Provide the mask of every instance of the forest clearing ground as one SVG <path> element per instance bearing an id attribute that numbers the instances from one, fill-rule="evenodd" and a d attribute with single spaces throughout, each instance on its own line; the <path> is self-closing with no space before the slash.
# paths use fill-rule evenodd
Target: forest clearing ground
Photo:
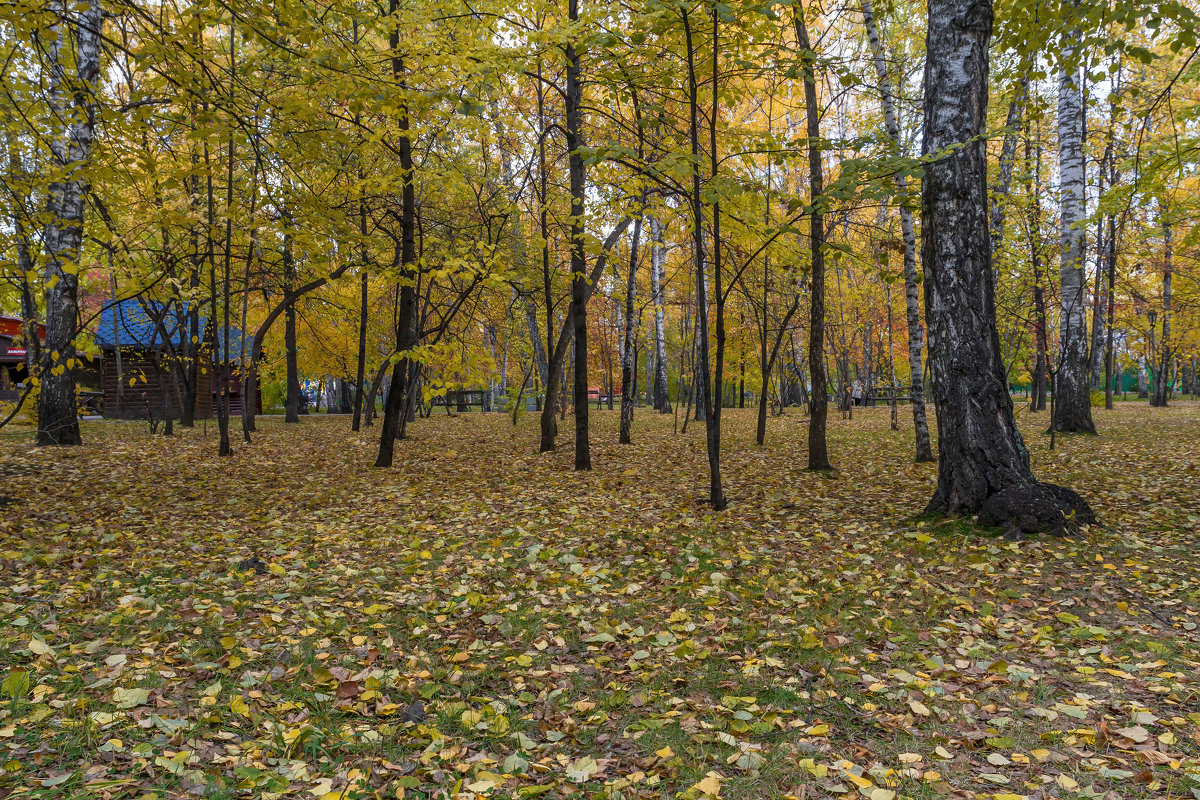
<path id="1" fill-rule="evenodd" d="M 1077 489 L 1104 523 L 1075 539 L 1009 542 L 959 522 L 918 518 L 935 484 L 936 466 L 911 464 L 911 415 L 901 407 L 901 431 L 890 432 L 886 407 L 858 410 L 851 422 L 829 417 L 833 477 L 804 471 L 806 419 L 795 410 L 770 420 L 766 448 L 753 447 L 753 411 L 725 410 L 723 466 L 730 509 L 716 516 L 707 509 L 702 423 L 675 436 L 672 417 L 638 410 L 632 446 L 616 445 L 617 413 L 593 412 L 592 473 L 574 473 L 566 434 L 555 454 L 536 454 L 536 418 L 470 414 L 417 421 L 391 470 L 371 470 L 377 427 L 352 435 L 346 419 L 262 420 L 254 443 L 219 461 L 212 424 L 166 440 L 139 423 L 85 422 L 82 448 L 34 449 L 23 436 L 0 441 L 6 507 L 0 529 L 0 563 L 6 576 L 0 619 L 0 797 L 362 797 L 869 797 L 1200 797 L 1200 405 L 1126 406 L 1094 412 L 1101 437 L 1061 437 L 1049 453 L 1045 414 L 1019 417 L 1038 477 Z"/>

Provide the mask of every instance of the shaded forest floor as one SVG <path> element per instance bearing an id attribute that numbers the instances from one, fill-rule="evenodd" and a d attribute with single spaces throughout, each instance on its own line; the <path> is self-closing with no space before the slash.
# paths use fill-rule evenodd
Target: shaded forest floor
<path id="1" fill-rule="evenodd" d="M 0 677 L 0 797 L 298 797 L 339 800 L 367 797 L 860 797 L 1200 797 L 1200 406 L 1128 407 L 1096 412 L 1101 438 L 1067 438 L 1048 453 L 1044 414 L 1021 420 L 1039 476 L 1080 490 L 1106 524 L 1070 541 L 1008 542 L 955 521 L 917 519 L 935 481 L 935 466 L 911 464 L 911 417 L 901 408 L 902 432 L 890 432 L 884 407 L 829 421 L 835 477 L 803 472 L 806 420 L 796 413 L 770 421 L 767 448 L 754 448 L 752 411 L 727 411 L 724 464 L 731 508 L 717 517 L 705 509 L 703 426 L 675 437 L 670 420 L 639 409 L 633 446 L 617 446 L 615 413 L 593 415 L 593 473 L 572 472 L 568 421 L 557 454 L 536 454 L 536 420 L 468 415 L 419 421 L 391 471 L 370 470 L 377 428 L 352 435 L 346 419 L 264 420 L 255 442 L 218 461 L 213 426 L 165 439 L 134 423 L 87 423 L 84 448 L 39 451 L 15 435 L 0 442 L 3 493 L 13 498 L 0 523 Z"/>

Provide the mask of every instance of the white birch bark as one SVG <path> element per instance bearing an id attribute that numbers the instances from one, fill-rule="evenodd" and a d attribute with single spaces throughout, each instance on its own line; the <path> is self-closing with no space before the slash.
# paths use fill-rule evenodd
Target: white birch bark
<path id="1" fill-rule="evenodd" d="M 49 29 L 53 40 L 48 44 L 50 113 L 58 128 L 49 136 L 51 181 L 48 191 L 44 240 L 47 258 L 44 270 L 46 317 L 46 338 L 41 365 L 41 389 L 38 412 L 38 444 L 81 444 L 75 405 L 76 334 L 78 323 L 77 287 L 86 200 L 89 188 L 88 171 L 93 143 L 96 109 L 94 90 L 100 67 L 100 36 L 103 17 L 99 0 L 88 0 L 76 17 L 70 17 L 64 0 L 52 0 L 48 10 L 58 21 Z M 67 33 L 75 44 L 73 58 L 67 51 Z"/>
<path id="2" fill-rule="evenodd" d="M 902 200 L 899 206 L 904 253 L 904 278 L 912 393 L 912 406 L 916 439 L 916 462 L 933 461 L 925 406 L 922 355 L 922 334 L 920 320 L 916 265 L 916 248 L 912 212 L 903 200 L 907 192 L 906 177 L 898 173 L 895 179 L 897 194 Z M 902 150 L 901 136 L 895 112 L 891 85 L 884 60 L 884 52 L 879 38 L 870 0 L 863 0 L 863 13 L 879 86 L 886 129 L 898 155 Z"/>
<path id="3" fill-rule="evenodd" d="M 1061 252 L 1060 275 L 1060 355 L 1056 378 L 1053 428 L 1063 432 L 1096 432 L 1091 416 L 1088 372 L 1085 286 L 1086 213 L 1085 208 L 1086 177 L 1082 136 L 1084 112 L 1078 66 L 1074 65 L 1078 30 L 1071 32 L 1063 48 L 1058 97 L 1058 161 L 1060 181 Z"/>
<path id="4" fill-rule="evenodd" d="M 666 249 L 664 243 L 664 225 L 652 215 L 649 219 L 651 231 L 651 290 L 654 309 L 654 363 L 653 390 L 654 406 L 662 413 L 672 413 L 672 408 L 669 396 L 665 333 L 665 307 L 664 294 Z"/>

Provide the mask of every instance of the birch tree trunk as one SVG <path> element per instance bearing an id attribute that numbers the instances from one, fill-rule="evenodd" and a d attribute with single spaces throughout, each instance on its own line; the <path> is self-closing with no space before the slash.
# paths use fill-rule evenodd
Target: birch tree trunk
<path id="1" fill-rule="evenodd" d="M 1114 345 L 1115 282 L 1117 229 L 1115 215 L 1111 212 L 1107 215 L 1106 264 L 1107 289 L 1105 307 L 1106 320 L 1105 361 L 1105 406 L 1108 411 L 1113 409 L 1114 380 L 1115 374 Z M 1111 185 L 1115 185 L 1117 181 L 1117 173 L 1111 161 L 1109 165 Z M 1195 374 L 1193 369 L 1193 381 L 1195 381 Z"/>
<path id="2" fill-rule="evenodd" d="M 1047 308 L 1042 273 L 1042 260 L 1041 207 L 1036 201 L 1029 204 L 1027 227 L 1029 232 L 1030 264 L 1033 278 L 1035 357 L 1029 407 L 1030 412 L 1046 411 L 1049 363 Z M 1031 159 L 1031 141 L 1026 137 L 1026 160 L 1031 166 L 1026 185 L 1026 196 L 1037 197 L 1041 192 L 1041 163 L 1042 149 L 1040 140 L 1036 147 L 1036 155 Z"/>
<path id="3" fill-rule="evenodd" d="M 654 408 L 664 414 L 672 413 L 668 382 L 665 329 L 665 307 L 664 294 L 666 249 L 664 245 L 664 225 L 655 217 L 649 217 L 651 232 L 651 290 L 654 309 L 654 367 L 653 388 Z"/>
<path id="4" fill-rule="evenodd" d="M 1058 103 L 1058 156 L 1060 180 L 1061 232 L 1060 354 L 1056 377 L 1052 427 L 1059 432 L 1096 433 L 1091 414 L 1088 369 L 1085 292 L 1085 200 L 1086 182 L 1082 135 L 1084 109 L 1078 67 L 1073 65 L 1079 33 L 1077 29 L 1069 34 L 1070 38 L 1063 48 L 1062 60 L 1065 65 L 1060 71 Z"/>
<path id="5" fill-rule="evenodd" d="M 1089 353 L 1090 386 L 1093 391 L 1101 388 L 1101 370 L 1105 340 L 1105 316 L 1106 306 L 1104 277 L 1105 255 L 1107 251 L 1105 216 L 1101 213 L 1097 218 L 1095 282 L 1092 297 L 1091 339 Z M 1108 165 L 1112 158 L 1112 122 L 1110 119 L 1110 133 L 1099 165 L 1097 197 L 1103 198 L 1105 191 L 1105 182 L 1109 174 Z"/>
<path id="6" fill-rule="evenodd" d="M 990 236 L 993 260 L 1003 243 L 1005 228 L 1005 201 L 1009 193 L 1016 153 L 1021 119 L 1027 98 L 1029 79 L 1024 76 L 1019 83 L 1017 94 L 1011 102 L 1006 119 L 1005 132 L 1000 156 L 998 176 L 992 191 L 992 197 L 990 221 Z"/>
<path id="7" fill-rule="evenodd" d="M 99 0 L 87 0 L 75 22 L 67 22 L 67 9 L 63 0 L 51 0 L 49 11 L 58 21 L 49 29 L 54 41 L 48 43 L 51 116 L 60 127 L 49 136 L 52 176 L 48 191 L 44 239 L 47 258 L 44 274 L 46 317 L 46 330 L 41 362 L 37 441 L 38 445 L 78 445 L 82 443 L 77 418 L 75 372 L 77 364 L 75 341 L 78 324 L 77 292 L 84 219 L 89 182 L 87 174 L 93 145 L 96 110 L 93 87 L 100 70 L 100 41 L 103 18 Z M 67 32 L 75 44 L 73 59 L 66 51 Z M 71 60 L 74 64 L 74 75 L 68 75 Z"/>
<path id="8" fill-rule="evenodd" d="M 636 274 L 642 221 L 640 215 L 634 223 L 630 253 L 630 261 L 626 289 L 623 315 L 624 319 L 621 353 L 621 368 L 622 394 L 620 411 L 619 440 L 621 444 L 631 444 L 631 429 L 636 400 L 634 387 L 636 367 L 634 341 L 636 333 L 634 313 Z"/>
<path id="9" fill-rule="evenodd" d="M 525 303 L 526 325 L 532 348 L 540 382 L 544 388 L 548 378 L 548 368 L 545 344 L 541 336 L 537 316 L 536 306 L 531 301 Z"/>
<path id="10" fill-rule="evenodd" d="M 987 211 L 986 149 L 982 134 L 986 124 L 989 43 L 993 17 L 991 0 L 930 0 L 927 40 L 928 57 L 924 77 L 924 155 L 934 157 L 928 164 L 922 186 L 922 261 L 924 265 L 926 316 L 930 334 L 930 361 L 939 435 L 938 484 L 926 511 L 965 515 L 979 513 L 981 523 L 1015 528 L 1017 532 L 1063 531 L 1068 523 L 1063 511 L 1075 511 L 1074 521 L 1094 520 L 1086 503 L 1072 491 L 1035 481 L 1027 453 L 1015 422 L 997 331 Z"/>

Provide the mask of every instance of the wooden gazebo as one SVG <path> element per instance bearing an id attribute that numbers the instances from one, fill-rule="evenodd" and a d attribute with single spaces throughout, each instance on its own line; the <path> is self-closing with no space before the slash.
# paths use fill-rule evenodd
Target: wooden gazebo
<path id="1" fill-rule="evenodd" d="M 102 309 L 95 333 L 95 342 L 102 351 L 101 378 L 105 417 L 132 419 L 179 417 L 178 359 L 187 331 L 187 304 L 167 306 L 156 301 L 135 298 L 106 304 Z M 242 408 L 241 382 L 238 364 L 243 349 L 242 332 L 234 326 L 230 328 L 230 363 L 220 363 L 214 359 L 224 353 L 224 336 L 219 325 L 213 338 L 205 314 L 199 315 L 199 350 L 194 411 L 195 419 L 211 419 L 223 383 L 230 382 L 230 415 L 240 415 Z M 261 395 L 256 386 L 254 393 L 255 411 L 261 411 Z M 214 353 L 209 340 L 215 338 L 218 352 Z"/>

